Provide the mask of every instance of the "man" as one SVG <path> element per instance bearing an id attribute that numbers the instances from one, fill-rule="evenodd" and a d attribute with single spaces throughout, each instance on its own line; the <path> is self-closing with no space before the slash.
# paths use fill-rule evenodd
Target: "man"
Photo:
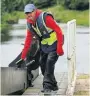
<path id="1" fill-rule="evenodd" d="M 57 60 L 59 56 L 62 56 L 64 54 L 62 46 L 63 46 L 63 40 L 64 38 L 63 33 L 60 27 L 59 27 L 51 14 L 46 12 L 43 12 L 35 7 L 33 4 L 27 4 L 24 9 L 24 12 L 26 16 L 27 24 L 27 34 L 24 47 L 23 52 L 22 50 L 21 61 L 23 61 L 24 60 L 26 56 L 32 41 L 32 36 L 33 34 L 37 36 L 39 38 L 40 42 L 40 63 L 41 71 L 44 77 L 43 80 L 43 88 L 42 92 L 49 92 L 53 91 L 58 90 L 58 88 L 56 80 L 54 76 L 54 67 Z"/>

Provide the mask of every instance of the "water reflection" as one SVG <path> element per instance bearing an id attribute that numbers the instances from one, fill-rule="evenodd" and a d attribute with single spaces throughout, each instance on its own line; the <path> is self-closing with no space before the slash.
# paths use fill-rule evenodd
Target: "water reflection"
<path id="1" fill-rule="evenodd" d="M 9 64 L 11 62 L 16 58 L 18 54 L 22 51 L 23 45 L 20 44 L 24 43 L 26 32 L 26 25 L 18 24 L 14 24 L 13 26 L 12 24 L 12 29 L 8 31 L 10 32 L 6 32 L 8 33 L 3 35 L 1 37 L 1 66 L 3 67 L 7 67 Z"/>
<path id="2" fill-rule="evenodd" d="M 26 24 L 15 24 L 11 27 L 13 27 L 13 29 L 18 29 L 18 30 L 22 29 L 26 29 Z"/>
<path id="3" fill-rule="evenodd" d="M 9 35 L 9 31 L 8 34 L 1 34 L 1 43 L 6 42 L 4 41 L 8 41 L 12 39 L 12 36 Z"/>
<path id="4" fill-rule="evenodd" d="M 7 32 L 2 32 L 1 35 L 1 44 L 5 42 L 11 41 L 13 39 L 21 39 L 25 37 L 25 33 L 24 35 L 26 27 L 26 25 L 24 24 L 14 24 L 13 26 L 12 24 L 12 29 L 11 30 L 7 30 Z"/>

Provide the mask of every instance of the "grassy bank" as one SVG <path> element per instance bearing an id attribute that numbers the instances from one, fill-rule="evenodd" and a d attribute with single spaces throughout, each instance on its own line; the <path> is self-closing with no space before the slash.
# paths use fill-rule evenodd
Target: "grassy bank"
<path id="1" fill-rule="evenodd" d="M 5 13 L 1 18 L 1 29 L 2 35 L 5 34 L 7 34 L 7 31 L 11 29 L 12 24 L 18 23 L 18 19 L 23 18 L 21 19 L 25 18 L 24 13 L 23 12 L 15 11 L 11 13 Z"/>
<path id="2" fill-rule="evenodd" d="M 74 19 L 76 19 L 77 23 L 77 25 L 89 26 L 89 10 L 79 11 L 73 10 L 69 10 L 60 5 L 56 6 L 54 6 L 42 9 L 44 11 L 48 11 L 52 13 L 57 21 L 63 23 L 67 23 L 67 21 Z M 6 24 L 13 24 L 18 22 L 18 19 L 22 19 L 26 17 L 25 16 L 24 12 L 15 11 L 13 12 L 9 14 L 10 13 L 5 13 L 3 16 L 1 22 L 2 20 L 2 25 L 1 32 L 5 31 L 7 26 L 9 26 Z"/>
<path id="3" fill-rule="evenodd" d="M 18 19 L 22 18 L 26 18 L 25 17 L 23 12 L 15 11 L 11 13 L 5 13 L 2 17 L 2 22 L 5 22 L 9 24 L 13 24 L 18 22 Z"/>
<path id="4" fill-rule="evenodd" d="M 60 5 L 56 6 L 54 6 L 43 9 L 41 10 L 46 11 L 48 11 L 52 13 L 57 21 L 60 22 L 65 23 L 70 20 L 75 19 L 77 20 L 77 25 L 80 25 L 89 26 L 89 10 L 80 11 L 74 10 L 69 10 Z M 10 22 L 8 23 L 13 23 L 14 22 L 15 23 L 19 20 L 17 19 L 21 19 L 25 18 L 25 16 L 24 12 L 14 11 L 16 12 L 11 12 L 13 13 L 9 14 L 4 15 L 4 20 Z"/>
<path id="5" fill-rule="evenodd" d="M 67 9 L 60 5 L 56 6 L 54 6 L 42 9 L 43 11 L 47 11 L 52 13 L 57 21 L 63 23 L 67 23 L 69 20 L 76 19 L 77 23 L 77 25 L 88 26 L 89 26 L 89 10 L 79 11 L 75 10 L 71 10 Z M 25 18 L 24 12 L 16 12 L 16 16 L 19 18 Z"/>
<path id="6" fill-rule="evenodd" d="M 58 5 L 59 6 L 54 6 L 43 10 L 48 11 L 52 12 L 52 13 L 57 21 L 64 23 L 65 23 L 70 20 L 75 19 L 76 19 L 77 23 L 77 25 L 89 26 L 89 10 L 79 11 L 73 10 L 69 10 L 67 9 L 62 6 Z"/>

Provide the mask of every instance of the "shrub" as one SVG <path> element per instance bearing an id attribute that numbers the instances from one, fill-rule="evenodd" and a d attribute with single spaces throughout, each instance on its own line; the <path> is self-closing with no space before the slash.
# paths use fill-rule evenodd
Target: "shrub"
<path id="1" fill-rule="evenodd" d="M 87 0 L 65 0 L 65 3 L 64 4 L 67 8 L 77 10 L 82 10 L 89 9 L 89 1 Z"/>

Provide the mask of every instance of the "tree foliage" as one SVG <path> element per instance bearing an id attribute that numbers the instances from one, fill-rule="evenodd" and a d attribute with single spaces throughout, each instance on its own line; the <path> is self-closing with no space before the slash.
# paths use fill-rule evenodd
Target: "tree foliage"
<path id="1" fill-rule="evenodd" d="M 53 4 L 55 4 L 55 0 L 3 0 L 1 1 L 1 5 L 2 11 L 1 9 L 2 13 L 5 12 L 9 12 L 9 13 L 15 10 L 15 11 L 19 10 L 17 11 L 23 11 L 25 5 L 29 3 L 33 3 L 34 4 L 39 8 L 50 6 Z"/>
<path id="2" fill-rule="evenodd" d="M 9 13 L 15 10 L 23 10 L 24 6 L 28 3 L 30 3 L 30 0 L 2 0 L 1 3 L 1 5 L 2 11 L 6 12 L 10 12 Z"/>
<path id="3" fill-rule="evenodd" d="M 89 8 L 89 0 L 65 0 L 65 1 L 64 5 L 68 8 L 71 9 L 80 10 L 84 10 Z"/>
<path id="4" fill-rule="evenodd" d="M 19 10 L 23 11 L 25 5 L 29 3 L 34 3 L 38 8 L 42 8 L 52 6 L 54 4 L 62 4 L 66 6 L 67 8 L 71 9 L 75 9 L 80 10 L 89 8 L 89 1 L 87 0 L 1 0 L 1 12 L 3 15 L 3 12 L 9 12 L 9 13 L 15 10 Z"/>

